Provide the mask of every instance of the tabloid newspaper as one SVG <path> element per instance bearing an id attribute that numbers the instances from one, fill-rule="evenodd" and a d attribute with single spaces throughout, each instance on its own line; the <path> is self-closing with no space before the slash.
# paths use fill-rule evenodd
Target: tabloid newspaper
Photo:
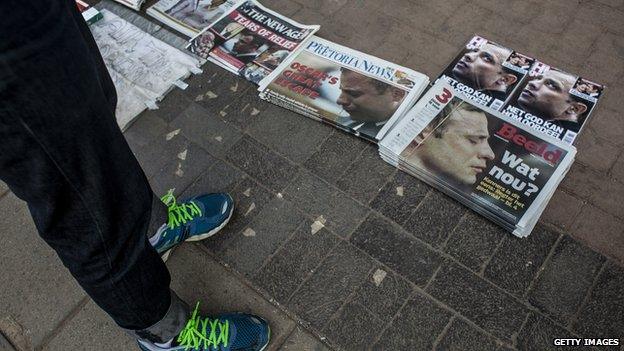
<path id="1" fill-rule="evenodd" d="M 519 85 L 527 75 L 534 59 L 479 36 L 474 36 L 443 72 L 439 77 L 448 81 L 454 89 L 463 93 L 476 103 L 498 110 L 502 108 Z"/>
<path id="2" fill-rule="evenodd" d="M 145 0 L 113 0 L 119 3 L 129 7 L 135 10 L 139 11 L 141 7 Z"/>
<path id="3" fill-rule="evenodd" d="M 538 61 L 533 64 L 527 78 L 519 87 L 503 110 L 505 114 L 514 119 L 541 132 L 562 140 L 572 145 L 583 126 L 587 121 L 601 96 L 604 88 L 602 85 L 552 67 Z"/>
<path id="4" fill-rule="evenodd" d="M 375 142 L 411 107 L 428 84 L 428 77 L 420 73 L 392 63 L 348 48 L 314 36 L 295 53 L 260 83 L 259 91 L 261 98 L 312 118 L 326 122 L 346 131 Z"/>
<path id="5" fill-rule="evenodd" d="M 437 188 L 516 235 L 522 237 L 529 235 L 549 200 L 573 161 L 576 151 L 574 147 L 549 136 L 535 131 L 496 110 L 475 104 L 471 99 L 455 90 L 448 82 L 440 80 L 420 100 L 388 133 L 380 143 L 380 153 L 383 159 Z"/>
<path id="6" fill-rule="evenodd" d="M 192 39 L 187 47 L 189 51 L 198 56 L 214 63 L 257 84 L 269 74 L 303 42 L 319 29 L 319 25 L 305 25 L 298 23 L 263 6 L 259 2 L 252 0 L 239 2 L 222 16 Z"/>
<path id="7" fill-rule="evenodd" d="M 145 12 L 151 16 L 157 19 L 172 28 L 190 37 L 194 37 L 205 28 L 207 27 L 229 10 L 236 5 L 237 0 L 160 0 Z"/>

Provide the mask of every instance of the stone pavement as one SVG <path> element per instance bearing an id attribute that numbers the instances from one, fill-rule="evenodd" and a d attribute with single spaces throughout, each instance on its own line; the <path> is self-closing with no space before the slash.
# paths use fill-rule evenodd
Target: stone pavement
<path id="1" fill-rule="evenodd" d="M 580 1 L 428 1 L 266 0 L 262 3 L 302 22 L 322 24 L 321 36 L 408 66 L 435 77 L 471 35 L 476 33 L 608 86 L 605 96 L 578 142 L 578 158 L 530 238 L 517 239 L 416 179 L 400 173 L 380 160 L 374 146 L 321 124 L 258 100 L 254 86 L 208 63 L 203 74 L 190 78 L 187 91 L 175 90 L 166 97 L 159 110 L 144 112 L 125 135 L 158 194 L 174 186 L 178 195 L 228 190 L 238 204 L 234 219 L 219 235 L 199 244 L 186 244 L 175 252 L 168 263 L 174 278 L 173 286 L 187 301 L 202 301 L 202 309 L 209 313 L 233 310 L 252 311 L 270 319 L 275 336 L 269 350 L 551 350 L 553 337 L 624 338 L 624 205 L 624 122 L 616 104 L 624 99 L 624 0 Z M 84 295 L 50 250 L 38 238 L 24 204 L 0 184 L 0 227 L 2 232 L 0 298 L 0 347 L 12 341 L 26 349 L 134 350 L 133 343 Z"/>

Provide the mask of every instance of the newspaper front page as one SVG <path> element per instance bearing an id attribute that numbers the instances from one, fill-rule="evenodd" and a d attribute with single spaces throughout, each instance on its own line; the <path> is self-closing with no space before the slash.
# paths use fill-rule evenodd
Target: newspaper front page
<path id="1" fill-rule="evenodd" d="M 385 132 L 398 117 L 402 116 L 415 101 L 427 85 L 428 79 L 425 75 L 375 57 L 353 50 L 318 37 L 314 36 L 268 77 L 259 84 L 260 97 L 310 117 L 325 121 L 349 132 L 375 142 L 386 124 Z"/>
<path id="2" fill-rule="evenodd" d="M 521 84 L 503 111 L 508 116 L 538 131 L 572 144 L 590 116 L 602 94 L 604 86 L 586 79 L 549 66 L 537 60 L 533 65 L 529 73 L 528 79 Z"/>
<path id="3" fill-rule="evenodd" d="M 147 10 L 147 14 L 159 20 L 170 27 L 190 37 L 195 36 L 222 16 L 226 12 L 237 4 L 237 0 L 160 0 Z"/>
<path id="4" fill-rule="evenodd" d="M 255 0 L 249 0 L 240 2 L 192 39 L 187 47 L 189 51 L 198 56 L 214 63 L 257 84 L 268 75 L 309 37 L 319 29 L 319 25 L 302 25 L 263 6 Z"/>
<path id="5" fill-rule="evenodd" d="M 572 163 L 576 151 L 574 147 L 537 132 L 495 110 L 477 105 L 469 98 L 453 89 L 447 82 L 439 81 L 427 93 L 386 136 L 380 143 L 380 152 L 388 161 L 398 160 L 399 167 L 422 179 L 519 236 L 525 236 L 529 234 L 554 191 Z"/>
<path id="6" fill-rule="evenodd" d="M 464 94 L 477 104 L 490 107 L 496 110 L 503 108 L 509 98 L 527 75 L 534 59 L 479 36 L 474 36 L 447 67 L 438 78 L 448 81 L 454 89 Z"/>

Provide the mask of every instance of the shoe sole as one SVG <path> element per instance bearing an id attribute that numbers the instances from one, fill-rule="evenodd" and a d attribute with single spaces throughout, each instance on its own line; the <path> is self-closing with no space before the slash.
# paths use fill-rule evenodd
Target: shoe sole
<path id="1" fill-rule="evenodd" d="M 217 227 L 214 228 L 209 232 L 197 235 L 194 236 L 185 240 L 187 242 L 200 241 L 208 238 L 214 235 L 220 231 L 224 226 L 228 224 L 229 221 L 233 215 L 234 207 L 234 202 L 232 199 L 232 206 L 229 213 L 227 218 Z M 176 245 L 162 254 L 161 259 L 165 262 L 167 261 L 175 247 L 178 247 Z"/>

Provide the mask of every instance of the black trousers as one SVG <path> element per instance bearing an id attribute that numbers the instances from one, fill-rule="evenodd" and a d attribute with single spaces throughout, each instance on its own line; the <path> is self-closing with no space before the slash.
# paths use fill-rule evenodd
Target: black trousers
<path id="1" fill-rule="evenodd" d="M 114 115 L 117 98 L 113 84 L 89 30 L 73 0 L 1 0 L 0 6 L 0 177 L 18 197 L 27 203 L 40 235 L 57 253 L 63 263 L 92 299 L 123 328 L 136 330 L 148 328 L 161 320 L 168 311 L 174 298 L 169 290 L 170 276 L 166 267 L 146 237 L 166 221 L 166 209 L 154 195 L 143 172 L 118 127 Z"/>

